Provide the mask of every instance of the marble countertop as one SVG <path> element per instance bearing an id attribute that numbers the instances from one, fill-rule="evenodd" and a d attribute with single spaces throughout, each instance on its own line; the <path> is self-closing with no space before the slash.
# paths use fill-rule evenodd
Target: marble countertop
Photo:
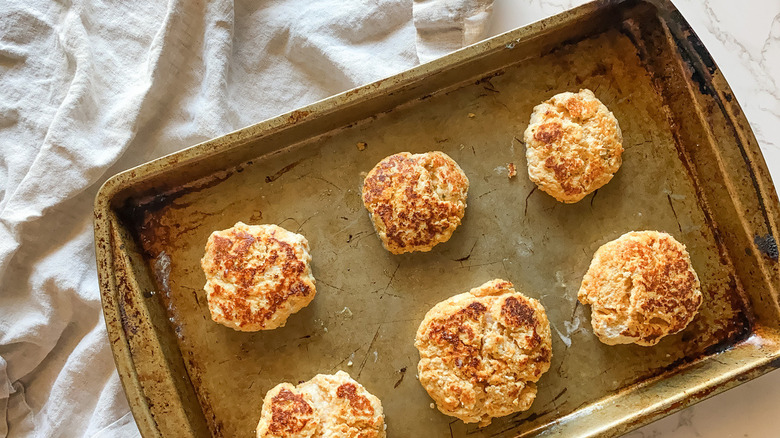
<path id="1" fill-rule="evenodd" d="M 735 2 L 731 0 L 673 0 L 711 54 L 726 78 L 749 121 L 761 148 L 775 184 L 780 182 L 780 77 L 780 2 L 776 0 L 755 0 L 748 2 Z M 626 438 L 676 438 L 709 437 L 759 438 L 780 436 L 774 421 L 780 405 L 780 370 L 759 378 L 627 434 Z M 492 36 L 587 2 L 580 0 L 495 0 L 493 21 L 489 30 Z"/>

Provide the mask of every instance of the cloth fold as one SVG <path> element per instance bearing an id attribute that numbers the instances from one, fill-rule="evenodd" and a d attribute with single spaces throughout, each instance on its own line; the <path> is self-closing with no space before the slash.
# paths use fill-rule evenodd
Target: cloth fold
<path id="1" fill-rule="evenodd" d="M 478 40 L 488 18 L 491 2 L 484 0 L 415 1 L 411 0 L 309 1 L 302 0 L 236 1 L 231 0 L 147 2 L 8 0 L 0 12 L 0 309 L 0 436 L 75 436 L 118 437 L 138 435 L 112 360 L 100 305 L 92 232 L 92 204 L 100 184 L 117 172 L 337 93 L 393 74 Z"/>
<path id="2" fill-rule="evenodd" d="M 425 63 L 458 49 L 475 43 L 484 38 L 485 31 L 488 25 L 493 4 L 493 0 L 414 0 L 413 14 L 416 31 L 416 44 L 419 61 Z"/>

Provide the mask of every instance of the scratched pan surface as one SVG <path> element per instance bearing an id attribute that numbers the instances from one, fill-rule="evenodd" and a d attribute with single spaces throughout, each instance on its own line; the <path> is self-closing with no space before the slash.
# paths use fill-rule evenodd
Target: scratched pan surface
<path id="1" fill-rule="evenodd" d="M 279 383 L 305 381 L 317 374 L 345 370 L 383 401 L 389 436 L 585 436 L 616 435 L 778 366 L 777 305 L 777 198 L 749 128 L 719 71 L 671 5 L 663 2 L 597 2 L 494 39 L 428 65 L 165 158 L 117 176 L 106 184 L 96 202 L 96 240 L 106 320 L 120 375 L 144 436 L 253 436 L 265 392 Z M 545 305 L 553 331 L 553 366 L 539 381 L 537 398 L 529 411 L 505 417 L 480 430 L 437 412 L 415 376 L 418 354 L 412 342 L 420 320 L 435 303 L 494 278 L 504 278 Z M 576 294 L 595 249 L 629 230 L 664 230 L 686 244 L 703 286 L 704 303 L 690 327 L 652 347 L 602 345 L 591 331 L 589 309 L 576 303 Z M 318 292 L 311 305 L 289 318 L 286 327 L 267 332 L 240 333 L 213 323 L 209 316 L 199 262 L 209 233 L 237 223 L 274 223 L 308 237 Z M 465 218 L 450 241 L 424 253 L 394 256 L 383 249 L 360 202 L 361 179 L 381 158 L 400 151 L 421 152 L 442 150 L 458 162 L 471 181 Z M 610 183 L 575 205 L 564 205 L 535 188 L 527 177 L 522 135 L 534 106 L 554 94 L 588 88 L 614 112 L 623 130 L 625 151 L 621 169 Z M 508 178 L 508 163 L 518 166 L 518 176 Z"/>

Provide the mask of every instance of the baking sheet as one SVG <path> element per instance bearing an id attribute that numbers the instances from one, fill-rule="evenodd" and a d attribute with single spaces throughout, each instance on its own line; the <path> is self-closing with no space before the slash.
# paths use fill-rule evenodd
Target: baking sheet
<path id="1" fill-rule="evenodd" d="M 668 365 L 696 356 L 730 337 L 745 336 L 748 322 L 741 308 L 731 268 L 720 261 L 713 235 L 705 223 L 691 182 L 679 158 L 662 104 L 628 37 L 614 30 L 535 60 L 528 60 L 483 81 L 426 100 L 324 138 L 298 144 L 283 153 L 257 159 L 218 185 L 183 195 L 164 208 L 149 215 L 142 230 L 148 255 L 170 259 L 169 288 L 165 296 L 191 376 L 202 383 L 197 389 L 205 408 L 215 415 L 214 429 L 228 436 L 248 436 L 257 423 L 264 393 L 279 382 L 307 380 L 319 373 L 349 372 L 382 400 L 392 436 L 445 435 L 450 430 L 476 430 L 429 408 L 431 401 L 415 377 L 418 354 L 413 345 L 414 334 L 425 313 L 437 302 L 494 278 L 505 278 L 545 306 L 554 332 L 551 371 L 540 380 L 538 397 L 531 412 L 498 419 L 475 436 L 488 436 L 541 412 L 558 415 L 664 370 Z M 589 328 L 589 310 L 576 304 L 577 289 L 597 247 L 627 231 L 645 229 L 667 231 L 686 244 L 701 280 L 704 299 L 700 314 L 685 332 L 665 339 L 656 348 L 602 345 Z M 289 319 L 284 329 L 248 335 L 211 323 L 202 286 L 206 281 L 199 264 L 210 231 L 228 228 L 236 222 L 277 224 L 309 238 L 318 292 L 314 303 Z M 589 87 L 614 112 L 623 129 L 625 150 L 622 168 L 608 185 L 576 205 L 565 205 L 536 190 L 526 175 L 522 137 L 533 106 L 557 93 Z M 360 193 L 363 176 L 384 156 L 406 150 L 415 153 L 441 149 L 459 163 L 471 180 L 466 217 L 450 241 L 428 253 L 394 256 L 383 249 L 363 208 Z M 521 171 L 517 178 L 508 179 L 507 163 L 515 163 Z M 358 151 L 357 142 L 368 143 L 366 151 Z"/>
<path id="2" fill-rule="evenodd" d="M 597 401 L 623 393 L 730 347 L 752 335 L 754 318 L 747 297 L 704 198 L 696 171 L 684 152 L 695 145 L 685 143 L 678 114 L 660 85 L 636 29 L 656 23 L 622 18 L 588 37 L 558 44 L 542 56 L 529 56 L 451 87 L 444 82 L 442 88 L 384 112 L 357 119 L 344 128 L 315 130 L 304 141 L 278 145 L 278 149 L 227 168 L 199 182 L 129 197 L 116 209 L 122 225 L 138 244 L 140 263 L 146 263 L 154 283 L 138 288 L 148 306 L 158 308 L 155 321 L 160 331 L 173 330 L 177 349 L 166 353 L 181 359 L 180 379 L 189 383 L 212 436 L 253 436 L 265 392 L 281 381 L 297 383 L 320 373 L 347 372 L 383 401 L 389 436 L 512 436 L 538 432 Z M 553 330 L 553 365 L 538 383 L 538 397 L 529 411 L 504 417 L 481 429 L 439 413 L 415 377 L 418 354 L 412 343 L 418 324 L 433 304 L 496 277 L 512 281 L 518 290 L 543 302 Z M 576 303 L 576 291 L 597 247 L 630 230 L 664 230 L 686 244 L 702 284 L 704 302 L 697 317 L 686 330 L 652 347 L 602 345 L 591 331 L 589 309 Z M 286 327 L 266 332 L 240 333 L 210 321 L 199 262 L 210 232 L 230 227 L 239 220 L 249 224 L 274 223 L 308 237 L 318 295 L 308 307 L 290 317 Z M 394 256 L 383 249 L 359 197 L 363 177 L 381 158 L 400 151 L 418 152 L 442 150 L 458 162 L 471 181 L 465 219 L 450 241 L 429 252 Z M 534 105 L 557 93 L 590 88 L 616 115 L 624 135 L 623 166 L 610 183 L 573 206 L 556 202 L 528 181 L 522 136 Z M 518 176 L 508 178 L 508 163 L 517 165 Z"/>

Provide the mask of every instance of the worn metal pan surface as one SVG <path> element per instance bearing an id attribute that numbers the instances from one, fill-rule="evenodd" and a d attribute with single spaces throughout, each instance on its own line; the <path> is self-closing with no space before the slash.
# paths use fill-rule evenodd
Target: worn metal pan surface
<path id="1" fill-rule="evenodd" d="M 280 381 L 299 382 L 318 374 L 346 370 L 384 401 L 389 436 L 614 436 L 780 366 L 780 331 L 778 311 L 778 199 L 755 139 L 724 78 L 695 35 L 669 2 L 599 1 L 477 44 L 431 63 L 196 146 L 117 175 L 106 183 L 95 202 L 95 230 L 103 306 L 117 367 L 143 436 L 253 436 L 264 393 Z M 415 377 L 418 355 L 413 345 L 414 332 L 427 310 L 441 300 L 497 277 L 506 279 L 545 305 L 553 330 L 553 365 L 538 383 L 538 396 L 530 411 L 501 418 L 481 430 L 430 409 L 431 401 Z M 590 329 L 590 310 L 576 304 L 576 292 L 595 249 L 629 230 L 665 230 L 687 245 L 706 296 L 699 315 L 687 329 L 653 347 L 601 345 Z M 311 305 L 290 318 L 286 327 L 268 332 L 240 333 L 211 322 L 207 309 L 199 260 L 209 233 L 237 223 L 275 223 L 306 235 L 311 245 L 318 293 Z M 384 156 L 404 151 L 443 150 L 458 162 L 472 181 L 465 220 L 451 240 L 428 253 L 393 256 L 383 249 L 361 204 L 360 189 L 364 174 Z M 533 106 L 559 92 L 589 87 L 615 113 L 625 136 L 623 166 L 610 183 L 576 205 L 561 204 L 536 189 L 526 176 L 523 137 Z M 507 178 L 507 163 L 518 165 L 518 177 Z"/>

